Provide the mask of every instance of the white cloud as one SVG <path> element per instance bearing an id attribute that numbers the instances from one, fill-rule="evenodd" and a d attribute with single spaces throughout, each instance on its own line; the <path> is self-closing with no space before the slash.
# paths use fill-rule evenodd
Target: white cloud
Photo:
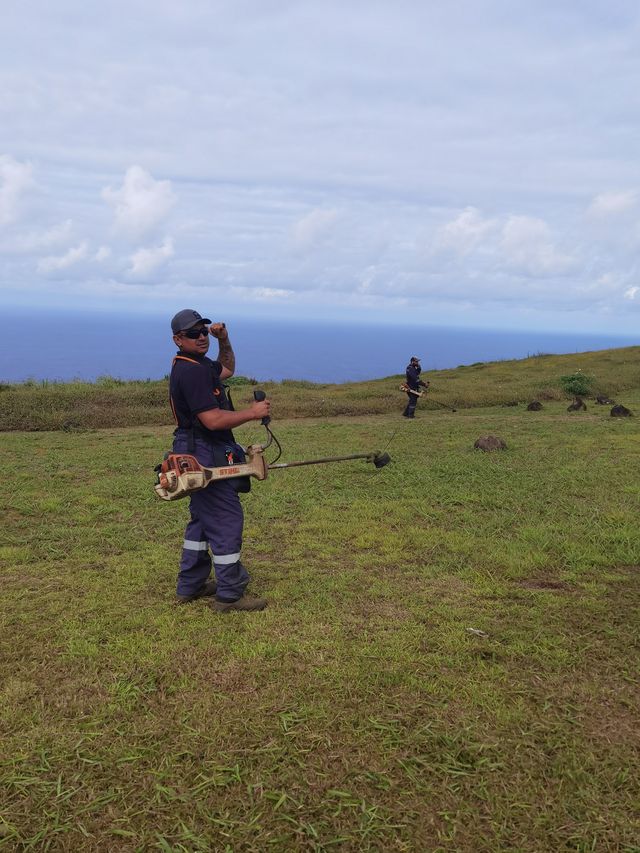
<path id="1" fill-rule="evenodd" d="M 4 252 L 29 253 L 41 251 L 65 243 L 69 243 L 73 228 L 71 219 L 42 231 L 32 231 L 25 234 L 12 234 L 10 239 L 2 247 Z"/>
<path id="2" fill-rule="evenodd" d="M 251 298 L 259 302 L 279 302 L 289 299 L 295 295 L 295 291 L 289 289 L 269 287 L 241 287 L 236 285 L 231 287 L 230 292 L 232 296 L 236 296 L 241 299 Z"/>
<path id="3" fill-rule="evenodd" d="M 596 196 L 592 201 L 587 210 L 587 215 L 592 218 L 600 219 L 618 216 L 627 213 L 636 207 L 638 200 L 638 193 L 634 190 L 626 190 L 628 191 L 608 192 L 602 193 Z"/>
<path id="4" fill-rule="evenodd" d="M 635 299 L 636 295 L 640 290 L 640 287 L 636 286 L 632 286 L 625 291 L 624 295 L 626 299 L 633 300 Z"/>
<path id="5" fill-rule="evenodd" d="M 452 221 L 440 227 L 436 233 L 433 245 L 435 250 L 450 250 L 463 256 L 468 254 L 496 229 L 497 225 L 496 220 L 483 218 L 478 210 L 471 206 L 466 208 Z"/>
<path id="6" fill-rule="evenodd" d="M 0 225 L 7 225 L 17 220 L 20 212 L 20 203 L 25 192 L 34 184 L 33 175 L 33 167 L 28 163 L 22 163 L 7 155 L 0 155 Z"/>
<path id="7" fill-rule="evenodd" d="M 293 247 L 298 250 L 307 250 L 315 247 L 326 239 L 333 229 L 338 219 L 338 211 L 334 209 L 316 209 L 307 214 L 294 224 L 292 231 Z"/>
<path id="8" fill-rule="evenodd" d="M 571 257 L 561 252 L 554 246 L 550 229 L 546 222 L 539 218 L 527 216 L 510 216 L 503 226 L 499 247 L 506 265 L 524 274 L 544 276 L 565 274 L 575 262 Z"/>
<path id="9" fill-rule="evenodd" d="M 574 246 L 568 251 L 560 248 L 549 224 L 542 218 L 521 214 L 486 218 L 477 207 L 469 206 L 454 218 L 435 228 L 435 235 L 428 245 L 427 261 L 421 281 L 411 286 L 427 293 L 444 288 L 450 296 L 477 301 L 488 298 L 522 299 L 525 293 L 533 299 L 532 287 L 539 294 L 543 288 L 542 280 L 549 281 L 579 268 L 578 249 Z M 535 279 L 535 283 L 530 280 L 526 290 L 523 286 L 526 279 Z"/>
<path id="10" fill-rule="evenodd" d="M 139 166 L 133 165 L 127 169 L 122 187 L 116 190 L 108 186 L 102 190 L 102 197 L 114 210 L 116 231 L 131 240 L 139 240 L 157 227 L 168 215 L 175 203 L 176 199 L 171 187 L 171 181 L 157 181 L 149 173 Z"/>
<path id="11" fill-rule="evenodd" d="M 169 238 L 166 238 L 161 246 L 153 248 L 142 248 L 135 252 L 131 257 L 131 266 L 127 273 L 135 277 L 144 278 L 157 269 L 171 257 L 174 255 L 173 241 Z"/>
<path id="12" fill-rule="evenodd" d="M 263 301 L 279 300 L 289 298 L 293 293 L 293 291 L 280 288 L 266 288 L 255 288 L 253 291 L 253 296 L 257 299 Z"/>
<path id="13" fill-rule="evenodd" d="M 67 269 L 87 257 L 88 247 L 86 243 L 83 243 L 78 246 L 71 248 L 62 256 L 51 256 L 41 259 L 37 266 L 40 273 L 49 273 Z"/>
<path id="14" fill-rule="evenodd" d="M 112 251 L 109 247 L 105 246 L 101 246 L 97 251 L 95 255 L 95 260 L 100 263 L 108 259 L 112 255 Z"/>

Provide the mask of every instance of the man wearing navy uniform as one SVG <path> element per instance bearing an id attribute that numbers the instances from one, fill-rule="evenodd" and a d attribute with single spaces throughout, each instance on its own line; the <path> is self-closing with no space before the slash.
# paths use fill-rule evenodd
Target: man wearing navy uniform
<path id="1" fill-rule="evenodd" d="M 170 400 L 177 427 L 174 433 L 173 452 L 193 454 L 203 466 L 213 467 L 245 461 L 243 449 L 235 441 L 232 429 L 247 422 L 269 416 L 269 400 L 255 401 L 246 409 L 235 411 L 222 383 L 235 372 L 235 358 L 225 323 L 215 323 L 189 308 L 178 312 L 171 321 L 173 339 L 178 347 L 170 375 Z M 265 609 L 266 600 L 244 595 L 250 577 L 240 559 L 244 513 L 237 491 L 245 490 L 243 478 L 213 481 L 205 489 L 192 493 L 190 501 L 190 520 L 186 528 L 178 577 L 176 599 L 183 604 L 205 596 L 215 611 L 222 612 L 233 610 L 251 611 Z M 217 361 L 206 358 L 211 336 L 218 340 L 219 351 Z M 212 557 L 215 579 L 211 581 Z"/>
<path id="2" fill-rule="evenodd" d="M 419 379 L 421 372 L 420 359 L 416 357 L 411 357 L 410 362 L 406 368 L 406 384 L 409 390 L 407 391 L 408 401 L 407 405 L 402 415 L 407 418 L 414 418 L 420 387 L 427 388 L 428 384 Z"/>

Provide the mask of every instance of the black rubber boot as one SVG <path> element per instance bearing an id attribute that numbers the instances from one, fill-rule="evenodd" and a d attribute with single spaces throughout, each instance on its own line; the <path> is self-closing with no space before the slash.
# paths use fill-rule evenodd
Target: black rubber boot
<path id="1" fill-rule="evenodd" d="M 207 581 L 201 589 L 196 593 L 189 595 L 182 595 L 176 594 L 175 599 L 177 604 L 183 604 L 191 602 L 203 597 L 207 597 L 214 596 L 216 592 L 216 585 L 215 581 Z"/>

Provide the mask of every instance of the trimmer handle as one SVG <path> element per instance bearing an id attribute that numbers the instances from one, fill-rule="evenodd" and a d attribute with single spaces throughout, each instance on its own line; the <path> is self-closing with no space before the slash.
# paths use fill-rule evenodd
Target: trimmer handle
<path id="1" fill-rule="evenodd" d="M 259 402 L 266 399 L 266 393 L 260 389 L 256 389 L 253 393 L 255 400 Z M 262 425 L 267 426 L 270 422 L 271 419 L 270 416 L 266 416 L 261 419 Z"/>

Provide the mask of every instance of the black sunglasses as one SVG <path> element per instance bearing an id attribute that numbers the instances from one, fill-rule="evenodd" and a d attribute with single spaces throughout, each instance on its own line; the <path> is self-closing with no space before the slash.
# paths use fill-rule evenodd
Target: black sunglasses
<path id="1" fill-rule="evenodd" d="M 208 329 L 205 325 L 205 327 L 194 328 L 186 330 L 181 331 L 181 335 L 194 340 L 198 339 L 201 335 L 207 337 L 209 333 Z"/>

